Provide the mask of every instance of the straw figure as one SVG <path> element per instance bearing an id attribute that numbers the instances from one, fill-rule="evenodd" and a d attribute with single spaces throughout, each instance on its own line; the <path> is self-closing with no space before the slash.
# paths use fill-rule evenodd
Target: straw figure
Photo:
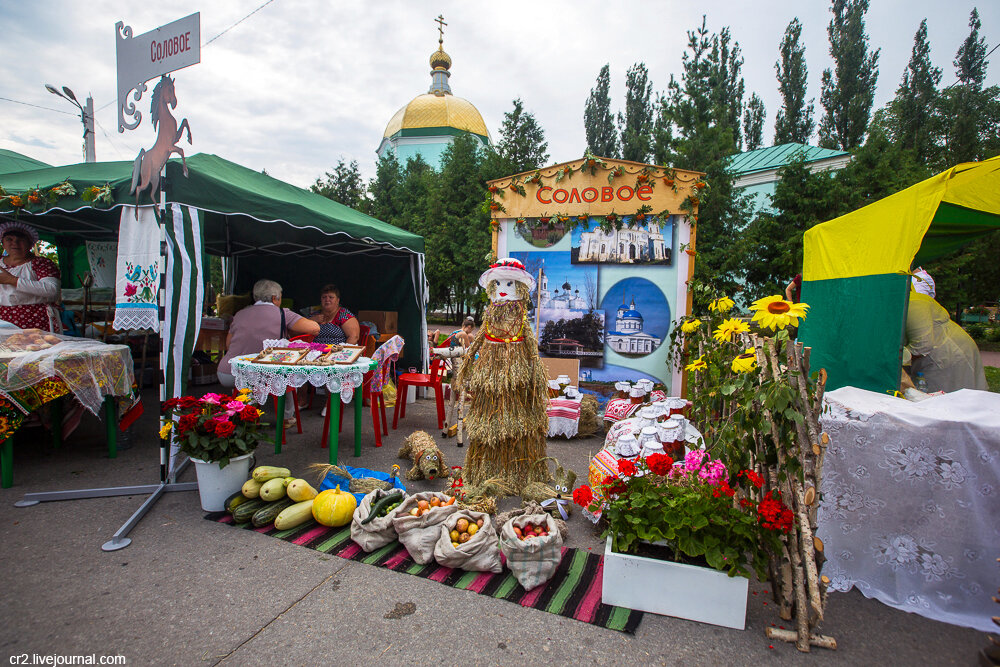
<path id="1" fill-rule="evenodd" d="M 577 478 L 576 473 L 562 467 L 558 460 L 552 457 L 545 458 L 555 462 L 556 469 L 549 483 L 533 482 L 525 486 L 521 493 L 522 501 L 539 503 L 547 512 L 566 520 L 572 512 L 572 494 Z M 547 466 L 546 460 L 538 461 L 538 465 Z"/>
<path id="2" fill-rule="evenodd" d="M 443 453 L 437 445 L 433 437 L 425 431 L 420 430 L 414 432 L 406 438 L 398 454 L 398 458 L 409 458 L 414 465 L 405 475 L 407 480 L 413 481 L 423 479 L 433 480 L 437 477 L 448 477 L 450 472 L 445 462 Z"/>
<path id="3" fill-rule="evenodd" d="M 547 469 L 534 463 L 546 456 L 548 387 L 546 372 L 539 358 L 536 339 L 526 318 L 535 281 L 518 260 L 504 259 L 493 264 L 479 279 L 479 284 L 486 289 L 490 302 L 479 330 L 457 375 L 456 385 L 467 387 L 472 397 L 464 423 L 469 436 L 469 448 L 463 469 L 465 485 L 481 486 L 488 480 L 500 478 L 515 496 L 531 481 L 546 482 L 550 478 Z"/>

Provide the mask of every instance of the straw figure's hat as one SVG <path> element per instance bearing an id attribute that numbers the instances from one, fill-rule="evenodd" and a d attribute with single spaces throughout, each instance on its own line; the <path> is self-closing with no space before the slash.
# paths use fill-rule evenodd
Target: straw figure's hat
<path id="1" fill-rule="evenodd" d="M 479 278 L 479 283 L 481 287 L 486 288 L 491 280 L 512 280 L 526 284 L 530 293 L 535 290 L 536 282 L 532 275 L 526 270 L 524 264 L 517 260 L 512 258 L 505 258 L 499 260 L 491 265 Z"/>

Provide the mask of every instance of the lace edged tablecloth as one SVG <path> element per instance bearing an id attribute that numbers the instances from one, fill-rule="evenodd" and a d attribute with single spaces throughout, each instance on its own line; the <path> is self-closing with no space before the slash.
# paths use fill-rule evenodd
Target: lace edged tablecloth
<path id="1" fill-rule="evenodd" d="M 284 395 L 289 388 L 298 388 L 308 383 L 315 387 L 324 387 L 332 393 L 339 393 L 343 401 L 348 403 L 352 400 L 354 391 L 362 385 L 363 375 L 372 367 L 372 360 L 366 357 L 361 357 L 353 364 L 315 366 L 309 365 L 286 365 L 253 363 L 252 359 L 257 356 L 252 354 L 232 358 L 231 363 L 236 388 L 251 390 L 256 403 L 263 404 L 269 395 L 278 396 Z"/>
<path id="2" fill-rule="evenodd" d="M 547 410 L 548 422 L 548 430 L 547 435 L 550 439 L 560 434 L 568 439 L 577 435 L 579 427 L 579 420 L 582 401 L 582 396 L 575 399 L 562 397 L 550 399 Z"/>
<path id="3" fill-rule="evenodd" d="M 847 386 L 827 394 L 821 424 L 831 438 L 824 464 L 818 536 L 824 539 L 827 562 L 822 572 L 831 578 L 831 590 L 847 591 L 856 586 L 866 597 L 878 599 L 889 606 L 933 619 L 986 631 L 995 629 L 989 618 L 997 613 L 990 596 L 1000 581 L 996 559 L 1000 554 L 1000 395 L 966 389 L 916 403 Z"/>

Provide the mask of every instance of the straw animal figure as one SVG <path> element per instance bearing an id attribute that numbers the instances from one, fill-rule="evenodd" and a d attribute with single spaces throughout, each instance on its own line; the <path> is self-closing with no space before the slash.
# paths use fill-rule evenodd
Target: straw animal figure
<path id="1" fill-rule="evenodd" d="M 515 496 L 531 481 L 548 481 L 548 470 L 532 464 L 546 455 L 548 386 L 546 373 L 539 358 L 536 339 L 527 321 L 527 312 L 534 280 L 519 261 L 506 259 L 493 264 L 480 278 L 480 285 L 485 287 L 491 303 L 487 308 L 483 325 L 478 332 L 456 377 L 456 385 L 467 386 L 472 398 L 464 423 L 470 440 L 463 470 L 465 485 L 479 486 L 489 479 L 500 478 Z"/>
<path id="2" fill-rule="evenodd" d="M 545 459 L 554 461 L 557 467 L 550 483 L 532 482 L 525 486 L 520 495 L 524 502 L 537 502 L 549 513 L 565 519 L 572 513 L 573 504 L 572 499 L 572 493 L 577 477 L 576 473 L 571 470 L 565 470 L 553 456 Z M 546 460 L 537 461 L 537 465 L 547 467 Z"/>
<path id="3" fill-rule="evenodd" d="M 445 462 L 443 453 L 439 448 L 432 436 L 425 431 L 414 431 L 405 441 L 398 454 L 399 458 L 410 458 L 414 465 L 405 475 L 406 479 L 412 481 L 423 479 L 433 480 L 437 477 L 449 477 L 450 471 Z"/>
<path id="4" fill-rule="evenodd" d="M 453 480 L 451 486 L 443 492 L 447 495 L 456 497 L 458 505 L 466 509 L 491 514 L 496 514 L 498 508 L 497 497 L 505 495 L 513 495 L 512 491 L 498 478 L 487 480 L 481 485 L 465 485 L 463 479 L 453 474 Z M 453 467 L 454 470 L 461 471 L 461 467 Z"/>

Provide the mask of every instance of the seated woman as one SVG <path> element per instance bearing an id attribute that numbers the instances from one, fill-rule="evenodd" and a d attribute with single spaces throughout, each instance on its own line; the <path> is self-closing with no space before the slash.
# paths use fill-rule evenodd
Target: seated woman
<path id="1" fill-rule="evenodd" d="M 354 314 L 340 305 L 340 289 L 331 283 L 321 289 L 321 311 L 309 318 L 319 326 L 319 332 L 312 341 L 316 343 L 327 344 L 358 344 L 360 336 L 360 324 Z"/>
<path id="2" fill-rule="evenodd" d="M 227 339 L 227 351 L 218 366 L 218 381 L 225 387 L 234 387 L 235 382 L 230 363 L 233 357 L 261 352 L 264 339 L 275 339 L 303 334 L 316 335 L 319 331 L 319 325 L 286 308 L 281 308 L 282 288 L 277 282 L 264 279 L 256 282 L 253 288 L 254 304 L 237 312 L 232 321 Z M 287 421 L 294 413 L 294 406 L 292 400 L 287 400 L 285 407 L 285 416 Z M 286 330 L 282 332 L 283 322 Z"/>
<path id="3" fill-rule="evenodd" d="M 434 344 L 434 347 L 447 347 L 452 348 L 456 347 L 467 348 L 471 345 L 474 337 L 475 321 L 473 317 L 470 316 L 465 318 L 461 328 L 452 332 L 447 337 L 442 340 L 440 338 L 440 331 L 436 329 L 431 340 L 440 342 Z"/>
<path id="4" fill-rule="evenodd" d="M 62 333 L 62 326 L 56 304 L 59 300 L 61 285 L 59 269 L 50 259 L 35 256 L 31 251 L 39 239 L 35 229 L 17 220 L 0 225 L 0 240 L 5 254 L 0 261 L 0 318 L 21 328 L 34 328 L 56 333 Z"/>
<path id="5" fill-rule="evenodd" d="M 973 340 L 958 324 L 951 320 L 948 311 L 928 295 L 911 290 L 905 328 L 906 338 L 906 347 L 912 355 L 911 376 L 914 380 L 919 372 L 923 374 L 929 392 L 943 391 L 950 392 L 965 388 L 987 391 L 988 387 L 978 346 Z"/>

